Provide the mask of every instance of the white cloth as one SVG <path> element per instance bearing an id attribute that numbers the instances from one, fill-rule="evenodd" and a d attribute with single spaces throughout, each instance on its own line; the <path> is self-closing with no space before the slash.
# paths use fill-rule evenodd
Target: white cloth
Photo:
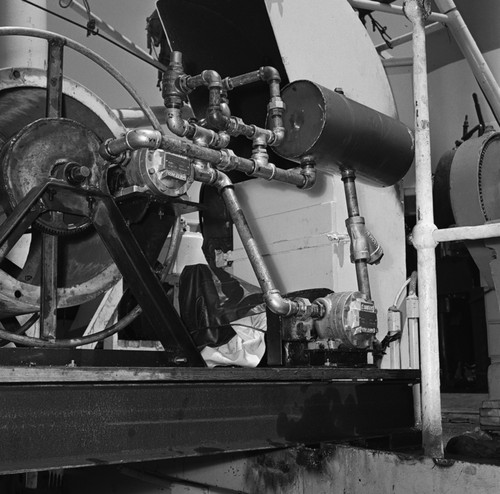
<path id="1" fill-rule="evenodd" d="M 247 316 L 231 323 L 236 335 L 227 343 L 218 347 L 205 347 L 201 353 L 206 362 L 208 367 L 227 366 L 256 367 L 264 355 L 265 349 L 265 339 L 264 339 L 267 323 L 265 310 L 259 313 Z"/>

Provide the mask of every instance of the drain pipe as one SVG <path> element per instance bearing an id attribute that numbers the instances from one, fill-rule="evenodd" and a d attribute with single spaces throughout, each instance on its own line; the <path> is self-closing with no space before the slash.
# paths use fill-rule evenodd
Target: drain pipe
<path id="1" fill-rule="evenodd" d="M 424 451 L 426 455 L 436 458 L 443 458 L 440 388 L 437 295 L 435 248 L 437 244 L 433 237 L 433 232 L 436 228 L 433 215 L 432 184 L 427 77 L 425 22 L 430 12 L 430 0 L 406 0 L 403 7 L 406 16 L 413 24 L 413 38 L 412 43 L 414 63 L 413 68 L 414 101 L 415 109 L 415 156 L 417 223 L 413 231 L 413 243 L 417 251 L 419 286 L 420 340 L 421 358 L 422 413 L 422 430 Z"/>

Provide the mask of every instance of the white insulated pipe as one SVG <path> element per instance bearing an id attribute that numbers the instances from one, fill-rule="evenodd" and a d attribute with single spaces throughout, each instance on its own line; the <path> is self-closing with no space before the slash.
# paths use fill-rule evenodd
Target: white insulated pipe
<path id="1" fill-rule="evenodd" d="M 401 16 L 405 15 L 403 11 L 403 7 L 387 4 L 380 2 L 368 0 L 348 0 L 351 5 L 355 8 L 384 12 Z M 429 21 L 446 23 L 448 20 L 448 16 L 444 14 L 440 13 L 431 13 L 427 18 Z"/>
<path id="2" fill-rule="evenodd" d="M 455 227 L 444 229 L 436 229 L 433 233 L 433 237 L 436 242 L 444 242 L 460 240 L 473 240 L 491 238 L 496 238 L 500 237 L 500 222 L 498 223 L 489 223 L 482 225 L 459 227 Z"/>
<path id="3" fill-rule="evenodd" d="M 412 37 L 412 32 L 400 36 L 392 38 L 390 42 L 392 48 L 396 47 L 411 41 Z M 440 30 L 445 27 L 443 23 L 437 22 L 433 22 L 435 23 L 430 24 L 425 27 L 425 31 L 427 35 Z M 382 43 L 375 46 L 375 49 L 379 52 L 391 49 L 390 48 L 387 43 Z"/>
<path id="4" fill-rule="evenodd" d="M 0 67 L 32 67 L 45 69 L 47 57 L 47 44 L 36 38 L 4 36 L 0 38 Z M 0 0 L 0 27 L 15 26 L 43 29 L 47 29 L 47 14 L 43 11 L 19 0 Z M 38 0 L 38 4 L 43 7 L 46 7 L 46 0 Z"/>
<path id="5" fill-rule="evenodd" d="M 412 22 L 413 28 L 412 46 L 414 59 L 413 70 L 413 82 L 415 117 L 415 155 L 417 223 L 413 231 L 413 243 L 417 250 L 420 334 L 422 405 L 422 432 L 424 452 L 428 457 L 443 458 L 440 387 L 440 378 L 437 301 L 436 263 L 435 252 L 436 243 L 432 235 L 435 229 L 433 213 L 431 157 L 429 118 L 425 28 L 426 10 L 430 2 L 423 0 L 405 0 L 404 5 L 405 16 Z"/>
<path id="6" fill-rule="evenodd" d="M 447 25 L 470 67 L 488 102 L 498 124 L 500 125 L 500 87 L 484 58 L 455 4 L 453 0 L 434 0 L 437 6 L 449 19 Z"/>

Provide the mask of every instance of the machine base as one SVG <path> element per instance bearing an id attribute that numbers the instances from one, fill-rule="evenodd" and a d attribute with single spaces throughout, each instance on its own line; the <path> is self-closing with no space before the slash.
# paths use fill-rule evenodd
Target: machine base
<path id="1" fill-rule="evenodd" d="M 412 384 L 418 382 L 418 373 L 414 371 L 394 371 L 375 369 L 287 368 L 132 368 L 48 367 L 44 366 L 18 367 L 1 366 L 0 371 L 0 415 L 2 419 L 0 430 L 0 474 L 64 467 L 107 464 L 275 448 L 300 444 L 312 445 L 324 442 L 384 436 L 413 430 L 413 411 Z"/>

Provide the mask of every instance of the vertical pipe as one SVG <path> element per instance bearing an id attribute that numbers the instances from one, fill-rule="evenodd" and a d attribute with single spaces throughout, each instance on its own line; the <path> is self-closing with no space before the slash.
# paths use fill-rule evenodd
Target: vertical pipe
<path id="1" fill-rule="evenodd" d="M 34 38 L 16 36 L 12 37 L 4 36 L 0 38 L 0 67 L 26 66 L 30 67 L 45 68 L 46 58 L 46 45 L 38 39 Z M 23 2 L 18 0 L 0 0 L 0 26 L 16 26 L 43 29 L 47 29 L 47 14 L 41 10 Z M 38 0 L 37 4 L 46 8 L 46 0 Z"/>
<path id="2" fill-rule="evenodd" d="M 404 5 L 404 12 L 413 25 L 413 37 L 412 44 L 414 61 L 413 72 L 415 116 L 415 153 L 417 224 L 413 232 L 413 239 L 417 252 L 419 283 L 419 289 L 422 403 L 422 423 L 423 445 L 426 455 L 439 458 L 443 456 L 441 412 L 439 367 L 439 351 L 437 317 L 437 289 L 435 263 L 435 250 L 436 244 L 431 233 L 435 230 L 433 214 L 432 184 L 427 77 L 426 44 L 424 25 L 431 3 L 427 0 L 405 0 Z"/>
<path id="3" fill-rule="evenodd" d="M 232 220 L 240 236 L 250 262 L 263 292 L 268 293 L 276 292 L 277 290 L 265 263 L 259 248 L 255 240 L 241 208 L 233 187 L 229 186 L 221 189 L 220 191 Z"/>
<path id="4" fill-rule="evenodd" d="M 435 0 L 437 7 L 448 16 L 447 26 L 450 30 L 461 51 L 466 59 L 485 97 L 488 102 L 498 124 L 500 124 L 500 87 L 484 58 L 455 4 L 453 0 Z"/>
<path id="5" fill-rule="evenodd" d="M 354 220 L 352 219 L 357 217 L 364 227 L 364 218 L 360 217 L 355 180 L 355 174 L 354 170 L 346 169 L 345 168 L 341 170 L 341 177 L 344 184 L 344 189 L 346 200 L 348 215 L 348 219 L 346 223 L 348 226 L 349 234 L 351 238 L 351 246 L 355 245 L 355 240 L 353 237 L 353 229 L 349 228 L 349 225 L 353 226 Z M 365 294 L 368 299 L 371 299 L 371 291 L 368 272 L 368 265 L 367 258 L 360 258 L 356 255 L 353 255 L 356 273 L 358 289 L 361 293 Z M 365 250 L 366 255 L 369 253 Z"/>

